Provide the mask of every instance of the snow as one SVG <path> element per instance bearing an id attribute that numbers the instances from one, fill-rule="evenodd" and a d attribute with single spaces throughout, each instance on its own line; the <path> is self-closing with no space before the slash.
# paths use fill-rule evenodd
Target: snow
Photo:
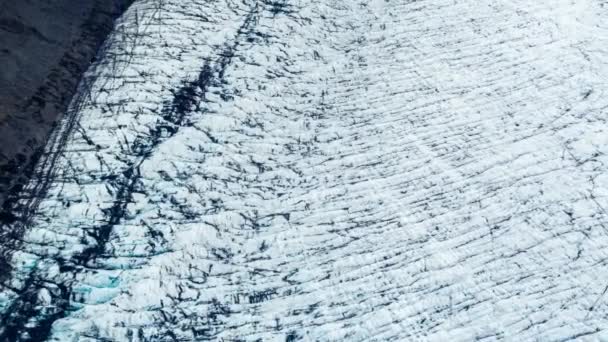
<path id="1" fill-rule="evenodd" d="M 75 100 L 64 124 L 48 147 L 47 161 L 58 154 L 46 191 L 38 192 L 46 177 L 34 178 L 28 192 L 40 197 L 18 251 L 13 256 L 11 278 L 0 294 L 4 337 L 16 330 L 23 341 L 38 335 L 51 341 L 92 340 L 141 341 L 174 340 L 430 340 L 437 341 L 606 339 L 606 320 L 608 187 L 605 77 L 606 9 L 597 1 L 434 1 L 264 1 L 138 0 L 122 18 L 98 63 L 86 75 L 91 92 Z M 36 310 L 27 309 L 33 297 Z"/>

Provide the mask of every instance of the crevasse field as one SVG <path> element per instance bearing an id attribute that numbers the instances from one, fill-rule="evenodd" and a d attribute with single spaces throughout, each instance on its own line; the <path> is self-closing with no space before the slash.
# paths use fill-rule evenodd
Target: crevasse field
<path id="1" fill-rule="evenodd" d="M 10 271 L 0 277 L 0 341 L 411 341 L 551 341 L 608 339 L 608 11 L 608 3 L 598 0 L 507 1 L 399 0 L 342 1 L 332 0 L 138 0 L 123 16 L 80 86 L 80 91 L 53 136 L 29 186 L 23 190 L 16 221 L 1 228 L 4 241 L 10 241 Z"/>

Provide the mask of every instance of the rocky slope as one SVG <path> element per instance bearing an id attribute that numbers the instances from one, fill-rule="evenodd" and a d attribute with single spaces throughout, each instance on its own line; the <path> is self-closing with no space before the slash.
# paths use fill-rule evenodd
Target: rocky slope
<path id="1" fill-rule="evenodd" d="M 101 44 L 110 32 L 116 19 L 133 0 L 80 0 L 76 2 L 71 0 L 37 1 L 30 0 L 16 1 L 2 0 L 0 6 L 0 207 L 10 192 L 16 193 L 27 180 L 33 166 L 36 162 L 49 134 L 56 122 L 67 107 L 83 74 L 95 56 Z M 5 209 L 0 217 L 6 221 L 12 218 Z"/>
<path id="2" fill-rule="evenodd" d="M 606 80 L 606 10 L 599 1 L 455 1 L 447 0 L 346 2 L 330 0 L 286 1 L 137 0 L 121 19 L 102 56 L 85 77 L 87 92 L 79 93 L 45 151 L 15 213 L 18 220 L 3 228 L 11 233 L 10 274 L 0 291 L 0 338 L 13 341 L 185 341 L 198 340 L 251 341 L 357 341 L 414 340 L 459 341 L 484 340 L 549 341 L 607 339 L 608 237 L 608 149 Z"/>

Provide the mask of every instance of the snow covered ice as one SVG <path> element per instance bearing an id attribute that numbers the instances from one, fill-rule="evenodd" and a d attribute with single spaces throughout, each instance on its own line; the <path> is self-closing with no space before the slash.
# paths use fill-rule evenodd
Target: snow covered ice
<path id="1" fill-rule="evenodd" d="M 20 219 L 3 227 L 2 239 L 11 241 L 11 273 L 3 276 L 0 297 L 0 339 L 8 341 L 382 341 L 391 340 L 470 341 L 477 340 L 548 341 L 608 339 L 608 95 L 608 6 L 599 0 L 508 1 L 396 0 L 345 1 L 323 0 L 137 0 L 120 20 L 53 137 L 15 212 Z"/>

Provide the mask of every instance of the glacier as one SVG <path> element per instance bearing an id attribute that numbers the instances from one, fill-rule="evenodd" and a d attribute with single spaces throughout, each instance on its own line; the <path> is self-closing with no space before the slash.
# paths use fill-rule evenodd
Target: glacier
<path id="1" fill-rule="evenodd" d="M 441 341 L 506 340 L 525 341 L 608 340 L 608 212 L 608 97 L 604 97 L 608 66 L 608 7 L 599 0 L 510 1 L 392 0 L 347 1 L 317 0 L 137 0 L 121 18 L 82 81 L 67 113 L 53 134 L 28 186 L 20 193 L 14 209 L 17 221 L 4 223 L 0 235 L 10 257 L 9 271 L 0 276 L 0 339 L 8 341 L 393 341 L 416 340 Z"/>

